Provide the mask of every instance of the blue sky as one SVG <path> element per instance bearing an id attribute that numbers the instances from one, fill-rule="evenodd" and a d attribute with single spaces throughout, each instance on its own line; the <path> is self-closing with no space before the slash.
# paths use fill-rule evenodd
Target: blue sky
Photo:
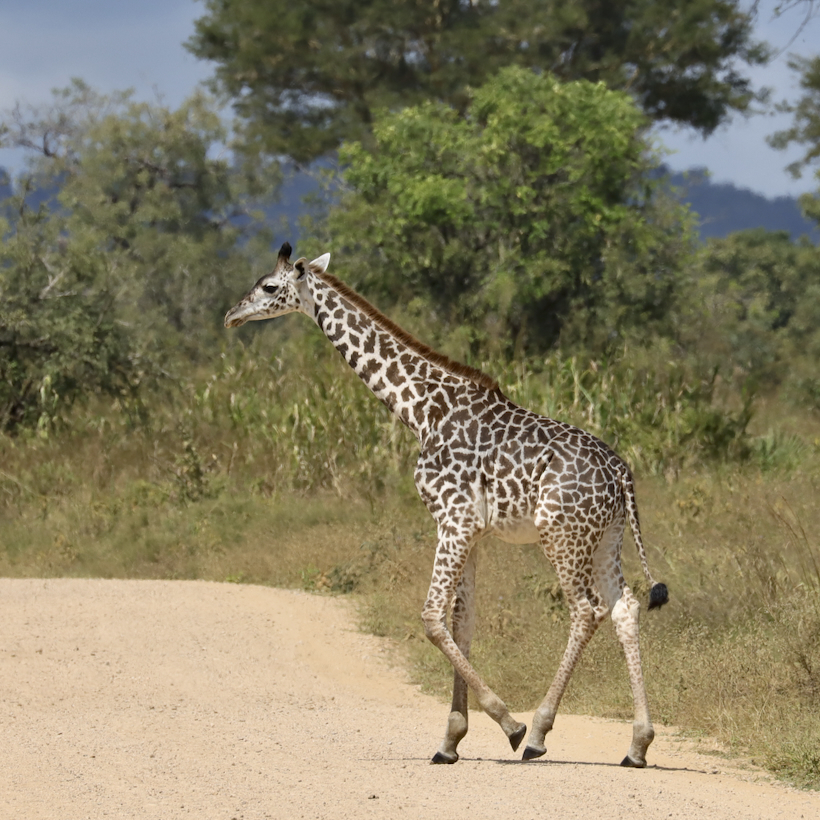
<path id="1" fill-rule="evenodd" d="M 51 89 L 65 87 L 72 77 L 79 77 L 102 92 L 133 88 L 140 99 L 154 98 L 158 92 L 169 106 L 177 106 L 198 84 L 211 76 L 212 66 L 191 56 L 181 45 L 193 33 L 193 21 L 204 13 L 204 5 L 193 0 L 3 0 L 0 4 L 0 111 L 7 111 L 18 101 L 35 105 L 49 101 Z M 728 181 L 769 196 L 795 195 L 818 187 L 811 175 L 795 181 L 782 169 L 800 153 L 775 152 L 766 145 L 765 136 L 790 124 L 788 115 L 739 117 L 706 140 L 685 130 L 664 129 L 657 134 L 663 143 L 674 152 L 667 161 L 676 171 L 702 165 L 710 169 L 714 181 Z M 798 29 L 803 15 L 797 10 L 773 20 L 774 0 L 762 0 L 758 35 L 779 48 L 785 48 Z M 775 99 L 796 99 L 797 87 L 783 55 L 766 67 L 750 73 L 758 85 L 775 86 Z M 820 17 L 812 19 L 788 50 L 807 56 L 820 51 Z M 20 154 L 0 150 L 0 165 L 14 170 L 20 166 Z"/>

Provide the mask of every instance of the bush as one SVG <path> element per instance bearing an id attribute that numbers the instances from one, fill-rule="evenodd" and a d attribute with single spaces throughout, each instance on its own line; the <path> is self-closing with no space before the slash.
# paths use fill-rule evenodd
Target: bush
<path id="1" fill-rule="evenodd" d="M 465 116 L 442 104 L 427 104 L 382 116 L 374 125 L 374 149 L 356 143 L 345 145 L 340 155 L 347 192 L 328 218 L 332 249 L 338 253 L 340 276 L 382 304 L 419 302 L 435 324 L 467 336 L 458 357 L 483 351 L 540 354 L 557 344 L 601 352 L 618 348 L 635 332 L 645 339 L 668 333 L 694 240 L 686 211 L 664 195 L 662 183 L 650 173 L 657 166 L 645 136 L 646 120 L 629 96 L 586 81 L 560 83 L 551 75 L 510 67 L 476 90 Z"/>

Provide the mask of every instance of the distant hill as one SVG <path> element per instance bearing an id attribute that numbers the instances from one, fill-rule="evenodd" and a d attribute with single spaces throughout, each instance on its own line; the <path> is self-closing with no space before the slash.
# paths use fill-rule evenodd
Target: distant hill
<path id="1" fill-rule="evenodd" d="M 815 224 L 802 216 L 796 197 L 779 197 L 772 199 L 728 183 L 714 183 L 709 180 L 707 168 L 694 168 L 685 173 L 670 174 L 671 184 L 679 190 L 681 200 L 690 204 L 692 209 L 700 218 L 700 235 L 703 240 L 714 237 L 721 238 L 733 232 L 753 228 L 788 231 L 795 240 L 806 234 L 814 244 L 820 243 L 820 232 Z"/>
<path id="2" fill-rule="evenodd" d="M 788 231 L 794 241 L 806 234 L 814 244 L 820 244 L 820 231 L 816 225 L 803 217 L 797 199 L 793 197 L 780 197 L 772 199 L 728 183 L 711 183 L 706 169 L 696 168 L 684 173 L 673 173 L 668 169 L 663 169 L 663 173 L 668 174 L 670 182 L 678 191 L 681 201 L 688 203 L 700 218 L 699 231 L 701 239 L 720 238 L 737 231 L 761 227 L 773 231 Z M 300 201 L 307 194 L 318 195 L 319 185 L 309 173 L 298 172 L 288 178 L 282 188 L 279 201 L 265 209 L 270 216 L 278 219 L 287 218 L 296 237 L 298 231 L 296 224 L 299 214 L 305 211 Z"/>
<path id="3" fill-rule="evenodd" d="M 788 231 L 795 240 L 806 234 L 814 244 L 820 244 L 820 231 L 816 225 L 803 217 L 796 198 L 790 197 L 769 198 L 729 183 L 712 183 L 705 168 L 694 168 L 685 173 L 674 172 L 664 169 L 683 202 L 687 202 L 700 218 L 700 235 L 702 240 L 714 237 L 720 238 L 736 231 L 753 228 L 762 228 L 773 231 Z M 288 176 L 280 191 L 277 201 L 263 207 L 272 225 L 280 226 L 288 234 L 286 238 L 294 244 L 299 235 L 298 219 L 309 210 L 303 201 L 306 195 L 319 196 L 320 187 L 315 177 L 309 172 L 297 172 Z M 8 174 L 0 167 L 0 203 L 13 193 Z M 35 206 L 55 195 L 53 190 L 33 191 L 28 200 Z"/>

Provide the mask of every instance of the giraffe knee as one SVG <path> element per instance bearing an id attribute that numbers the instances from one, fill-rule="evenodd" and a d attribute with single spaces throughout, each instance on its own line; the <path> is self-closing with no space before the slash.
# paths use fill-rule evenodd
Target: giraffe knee
<path id="1" fill-rule="evenodd" d="M 601 604 L 594 608 L 594 622 L 596 627 L 600 625 L 609 615 L 609 607 L 605 603 L 601 603 Z"/>
<path id="2" fill-rule="evenodd" d="M 442 636 L 446 631 L 444 614 L 435 609 L 429 609 L 425 607 L 422 612 L 421 616 L 425 631 L 425 635 L 432 643 L 437 644 Z"/>
<path id="3" fill-rule="evenodd" d="M 623 594 L 614 605 L 611 617 L 617 633 L 621 637 L 637 637 L 638 629 L 640 606 L 639 602 L 630 594 L 628 589 L 625 589 Z"/>
<path id="4" fill-rule="evenodd" d="M 596 612 L 592 605 L 586 597 L 577 602 L 571 615 L 572 621 L 586 629 L 597 624 Z"/>

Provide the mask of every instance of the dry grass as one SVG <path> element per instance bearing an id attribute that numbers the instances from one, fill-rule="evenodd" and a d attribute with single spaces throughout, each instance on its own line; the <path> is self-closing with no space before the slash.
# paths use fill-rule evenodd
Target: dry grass
<path id="1" fill-rule="evenodd" d="M 671 485 L 657 478 L 640 482 L 639 495 L 653 572 L 669 584 L 673 598 L 668 608 L 642 616 L 644 664 L 655 720 L 714 737 L 736 752 L 748 754 L 777 773 L 803 785 L 820 787 L 820 578 L 817 573 L 820 544 L 805 533 L 818 532 L 820 516 L 816 503 L 818 472 L 765 478 L 757 471 L 695 477 Z M 569 623 L 554 577 L 535 548 L 516 548 L 492 541 L 483 547 L 479 568 L 479 619 L 473 660 L 489 682 L 514 709 L 533 709 L 543 697 L 563 651 Z M 368 627 L 404 640 L 419 679 L 429 690 L 446 697 L 450 676 L 440 657 L 425 644 L 417 618 L 428 569 L 410 551 L 403 560 L 402 574 L 422 576 L 416 582 L 365 594 L 365 622 Z M 623 656 L 610 625 L 605 624 L 586 652 L 565 696 L 563 710 L 621 718 L 631 718 L 632 706 Z M 625 566 L 630 583 L 646 595 L 632 545 L 625 544 Z"/>
<path id="2" fill-rule="evenodd" d="M 429 581 L 435 546 L 434 527 L 409 481 L 415 444 L 335 359 L 324 359 L 305 343 L 301 370 L 274 357 L 228 356 L 214 375 L 179 386 L 178 392 L 155 404 L 147 426 L 107 407 L 88 408 L 49 438 L 0 439 L 0 573 L 9 576 L 77 576 L 205 579 L 297 587 L 358 597 L 363 628 L 396 639 L 423 686 L 447 698 L 452 675 L 442 657 L 425 641 L 419 615 Z M 796 782 L 820 787 L 820 506 L 820 423 L 816 417 L 768 405 L 747 430 L 737 408 L 722 419 L 708 384 L 626 368 L 606 381 L 572 363 L 553 362 L 536 371 L 512 370 L 504 375 L 510 394 L 526 404 L 613 436 L 637 462 L 643 528 L 653 572 L 671 587 L 671 605 L 641 618 L 645 668 L 655 720 L 716 737 Z M 516 547 L 488 541 L 479 556 L 478 626 L 473 659 L 492 687 L 515 709 L 532 709 L 544 695 L 566 641 L 569 620 L 554 575 L 536 547 Z M 605 625 L 590 646 L 564 699 L 564 710 L 622 717 L 632 714 L 624 661 L 610 625 Z M 626 576 L 641 595 L 646 593 L 631 543 L 625 545 Z M 617 430 L 609 403 L 621 409 Z"/>

